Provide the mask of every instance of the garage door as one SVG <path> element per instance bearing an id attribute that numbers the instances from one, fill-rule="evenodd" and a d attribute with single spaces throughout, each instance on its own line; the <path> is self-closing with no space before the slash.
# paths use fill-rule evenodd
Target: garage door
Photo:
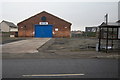
<path id="1" fill-rule="evenodd" d="M 39 37 L 44 38 L 52 37 L 52 25 L 35 25 L 35 37 Z"/>

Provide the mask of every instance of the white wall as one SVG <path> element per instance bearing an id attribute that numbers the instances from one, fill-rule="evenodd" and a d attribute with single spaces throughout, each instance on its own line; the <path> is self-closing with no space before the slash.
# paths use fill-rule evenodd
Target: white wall
<path id="1" fill-rule="evenodd" d="M 4 32 L 9 32 L 9 27 L 5 22 L 1 22 L 0 27 L 1 31 Z"/>
<path id="2" fill-rule="evenodd" d="M 13 31 L 14 31 L 18 32 L 18 28 L 10 28 L 11 33 Z"/>

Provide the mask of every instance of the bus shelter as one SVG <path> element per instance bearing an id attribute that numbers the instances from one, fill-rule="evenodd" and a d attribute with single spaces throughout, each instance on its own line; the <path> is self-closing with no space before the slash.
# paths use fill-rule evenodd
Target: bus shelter
<path id="1" fill-rule="evenodd" d="M 98 46 L 98 51 L 106 51 L 106 53 L 109 51 L 118 51 L 116 52 L 120 51 L 120 23 L 109 24 L 107 25 L 104 23 L 100 25 L 99 28 L 99 36 L 98 37 L 99 41 Z"/>

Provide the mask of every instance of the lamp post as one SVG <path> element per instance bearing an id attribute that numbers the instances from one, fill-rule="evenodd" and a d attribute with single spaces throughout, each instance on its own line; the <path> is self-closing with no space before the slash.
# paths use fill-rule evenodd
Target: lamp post
<path id="1" fill-rule="evenodd" d="M 108 23 L 108 14 L 106 14 L 105 17 L 105 22 L 107 26 Z"/>

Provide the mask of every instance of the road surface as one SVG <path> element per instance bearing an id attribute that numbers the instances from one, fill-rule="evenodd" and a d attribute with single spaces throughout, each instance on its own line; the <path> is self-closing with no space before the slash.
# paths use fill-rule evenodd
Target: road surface
<path id="1" fill-rule="evenodd" d="M 41 78 L 46 77 L 51 78 L 55 77 L 59 78 L 63 77 L 72 78 L 117 78 L 118 76 L 118 60 L 116 59 L 6 59 L 2 61 L 2 68 L 3 66 L 2 73 L 2 77 L 5 78 Z"/>

